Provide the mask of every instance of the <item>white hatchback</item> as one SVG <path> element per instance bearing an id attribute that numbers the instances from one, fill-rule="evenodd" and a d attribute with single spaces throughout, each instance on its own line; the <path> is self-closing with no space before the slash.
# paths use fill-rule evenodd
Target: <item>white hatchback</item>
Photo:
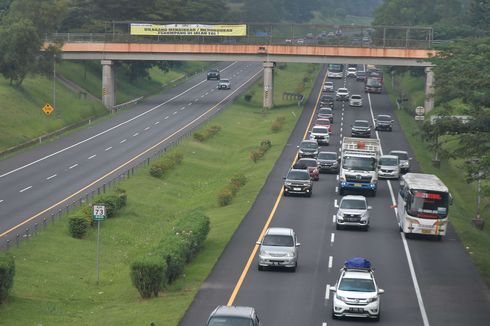
<path id="1" fill-rule="evenodd" d="M 356 107 L 362 107 L 363 105 L 362 96 L 360 95 L 354 94 L 350 96 L 349 101 L 349 106 Z"/>

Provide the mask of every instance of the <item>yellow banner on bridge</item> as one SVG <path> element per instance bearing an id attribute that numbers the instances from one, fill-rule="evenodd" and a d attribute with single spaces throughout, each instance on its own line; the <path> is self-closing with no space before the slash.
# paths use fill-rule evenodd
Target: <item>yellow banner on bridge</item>
<path id="1" fill-rule="evenodd" d="M 216 25 L 194 24 L 170 24 L 162 25 L 137 23 L 131 23 L 130 30 L 130 35 L 142 35 L 165 36 L 247 36 L 247 25 L 243 24 L 239 25 Z"/>

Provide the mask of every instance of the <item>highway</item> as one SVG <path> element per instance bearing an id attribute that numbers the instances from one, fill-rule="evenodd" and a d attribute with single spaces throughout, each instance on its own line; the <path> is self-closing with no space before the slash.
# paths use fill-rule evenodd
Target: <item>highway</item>
<path id="1" fill-rule="evenodd" d="M 322 174 L 319 181 L 314 183 L 312 198 L 282 196 L 282 182 L 297 153 L 297 146 L 306 135 L 320 94 L 320 85 L 325 75 L 325 70 L 317 81 L 312 97 L 306 102 L 306 107 L 284 150 L 252 207 L 242 222 L 181 321 L 180 326 L 204 325 L 210 313 L 216 306 L 229 304 L 255 307 L 262 324 L 266 326 L 299 326 L 356 325 L 363 322 L 357 319 L 333 320 L 331 316 L 332 293 L 327 290 L 336 283 L 340 269 L 346 259 L 359 256 L 369 258 L 374 265 L 377 284 L 386 291 L 381 298 L 381 325 L 490 325 L 490 299 L 488 290 L 452 228 L 442 241 L 421 237 L 407 239 L 400 233 L 393 208 L 398 189 L 398 182 L 381 180 L 376 197 L 368 197 L 371 213 L 371 226 L 368 232 L 347 229 L 336 231 L 333 218 L 340 196 L 337 190 L 337 176 L 333 174 Z M 330 145 L 321 149 L 339 151 L 342 136 L 350 136 L 350 126 L 355 119 L 373 120 L 376 114 L 390 114 L 396 119 L 388 97 L 384 94 L 364 94 L 362 82 L 346 78 L 334 81 L 336 89 L 345 85 L 351 93 L 363 95 L 363 108 L 352 108 L 346 103 L 335 102 L 333 133 Z M 280 270 L 257 271 L 256 242 L 268 226 L 294 228 L 299 239 L 299 261 L 296 273 Z M 395 149 L 411 151 L 397 120 L 392 132 L 373 133 L 372 137 L 380 137 L 383 154 Z M 415 158 L 411 162 L 413 172 L 420 171 Z"/>
<path id="2" fill-rule="evenodd" d="M 246 87 L 262 76 L 262 65 L 258 63 L 234 62 L 220 65 L 221 77 L 230 79 L 232 84 L 231 90 L 217 90 L 217 81 L 213 80 L 207 81 L 205 73 L 190 79 L 166 92 L 149 98 L 139 104 L 112 117 L 44 145 L 33 148 L 8 159 L 0 161 L 0 247 L 4 247 L 8 238 L 11 242 L 18 233 L 22 235 L 26 228 L 34 229 L 34 222 L 41 224 L 42 218 L 58 213 L 60 209 L 64 211 L 66 206 L 85 197 L 104 183 L 111 180 L 150 157 L 212 116 L 244 91 Z"/>

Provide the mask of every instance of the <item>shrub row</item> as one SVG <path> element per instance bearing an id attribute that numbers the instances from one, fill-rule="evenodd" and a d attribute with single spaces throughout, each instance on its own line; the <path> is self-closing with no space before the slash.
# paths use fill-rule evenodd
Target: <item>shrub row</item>
<path id="1" fill-rule="evenodd" d="M 283 127 L 286 119 L 284 116 L 278 116 L 274 122 L 273 120 L 272 126 L 271 124 L 270 130 L 275 133 L 280 131 Z"/>
<path id="2" fill-rule="evenodd" d="M 127 195 L 125 190 L 120 188 L 116 188 L 113 194 L 102 195 L 97 198 L 90 204 L 85 206 L 82 210 L 71 215 L 68 220 L 68 226 L 70 235 L 74 238 L 80 239 L 84 237 L 88 231 L 90 225 L 94 225 L 93 220 L 93 205 L 105 205 L 106 217 L 109 218 L 116 216 L 119 210 L 126 206 L 127 200 Z"/>
<path id="3" fill-rule="evenodd" d="M 172 169 L 177 165 L 181 164 L 183 160 L 183 154 L 180 152 L 174 152 L 166 155 L 161 159 L 152 164 L 149 171 L 150 175 L 154 177 L 161 178 Z"/>
<path id="4" fill-rule="evenodd" d="M 214 125 L 209 127 L 203 132 L 195 132 L 193 135 L 194 139 L 200 142 L 203 142 L 217 134 L 221 129 L 221 126 L 217 125 Z"/>
<path id="5" fill-rule="evenodd" d="M 232 200 L 236 195 L 241 187 L 245 185 L 247 181 L 246 176 L 242 174 L 237 174 L 230 179 L 230 183 L 226 186 L 218 193 L 217 197 L 219 206 L 226 206 L 230 204 Z"/>
<path id="6" fill-rule="evenodd" d="M 166 233 L 156 248 L 146 256 L 137 259 L 130 265 L 130 274 L 133 285 L 136 287 L 142 298 L 148 298 L 155 296 L 167 286 L 176 280 L 182 273 L 186 263 L 190 262 L 197 252 L 201 249 L 210 229 L 210 224 L 209 219 L 205 214 L 195 211 L 179 219 L 171 231 Z"/>
<path id="7" fill-rule="evenodd" d="M 14 278 L 15 274 L 15 261 L 13 256 L 9 253 L 0 253 L 0 304 L 4 302 L 8 296 L 9 293 L 13 285 Z"/>
<path id="8" fill-rule="evenodd" d="M 270 140 L 263 140 L 262 142 L 261 140 L 260 146 L 256 149 L 252 150 L 250 153 L 250 159 L 255 163 L 264 156 L 267 151 L 269 150 L 272 145 Z"/>

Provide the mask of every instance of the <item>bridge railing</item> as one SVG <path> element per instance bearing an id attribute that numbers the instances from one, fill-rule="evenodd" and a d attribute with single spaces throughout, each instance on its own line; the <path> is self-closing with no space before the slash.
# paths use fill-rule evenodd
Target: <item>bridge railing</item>
<path id="1" fill-rule="evenodd" d="M 344 26 L 332 25 L 269 24 L 247 24 L 247 36 L 233 36 L 229 37 L 219 36 L 173 36 L 161 35 L 149 36 L 131 35 L 129 31 L 131 22 L 114 22 L 110 27 L 99 33 L 56 33 L 46 37 L 46 41 L 81 42 L 152 43 L 193 44 L 243 44 L 266 45 L 287 45 L 302 46 L 306 45 L 323 46 L 388 48 L 417 48 L 429 49 L 433 47 L 433 31 L 432 27 L 394 26 L 362 26 L 348 25 Z"/>

